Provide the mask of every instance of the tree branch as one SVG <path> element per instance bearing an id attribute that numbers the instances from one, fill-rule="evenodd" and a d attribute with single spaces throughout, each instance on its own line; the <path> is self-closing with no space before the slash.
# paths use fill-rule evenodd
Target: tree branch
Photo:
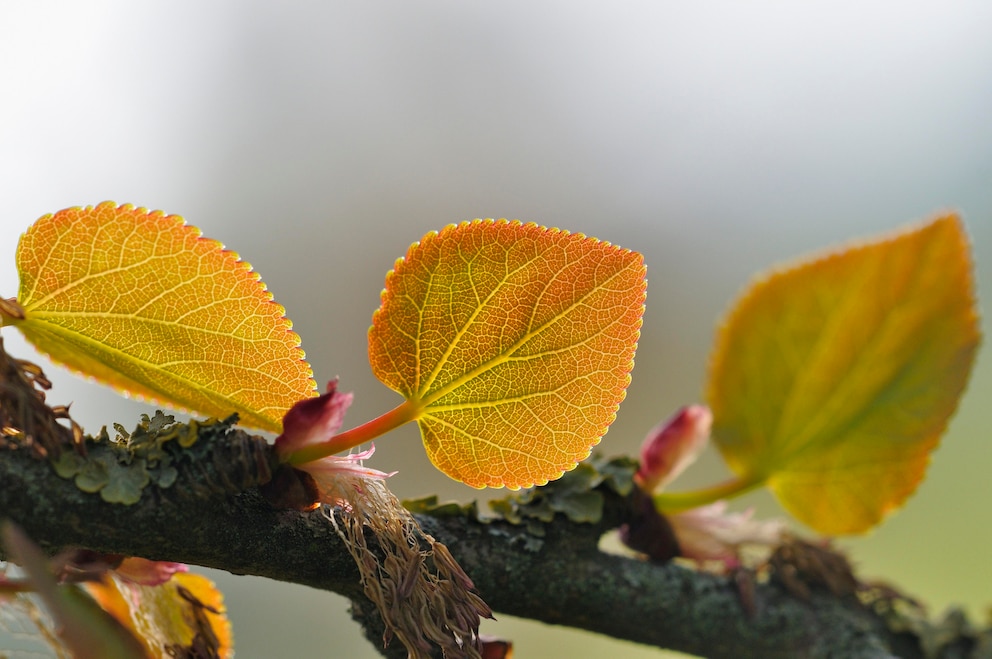
<path id="1" fill-rule="evenodd" d="M 593 631 L 621 639 L 712 657 L 947 657 L 988 656 L 992 632 L 975 633 L 959 615 L 934 625 L 900 605 L 909 602 L 894 592 L 876 594 L 869 606 L 852 593 L 836 596 L 824 585 L 804 584 L 800 597 L 773 578 L 760 580 L 752 571 L 727 577 L 696 571 L 671 562 L 663 564 L 603 553 L 598 547 L 602 534 L 637 519 L 638 500 L 620 486 L 615 461 L 597 467 L 592 460 L 558 481 L 503 503 L 503 519 L 480 520 L 473 506 L 418 504 L 416 518 L 423 530 L 448 547 L 489 605 L 497 612 Z M 304 512 L 274 508 L 260 489 L 281 469 L 270 444 L 222 423 L 168 426 L 169 441 L 144 442 L 146 457 L 136 458 L 142 437 L 133 433 L 127 469 L 116 473 L 118 444 L 106 440 L 81 442 L 81 434 L 56 422 L 66 411 L 47 409 L 39 389 L 46 382 L 27 365 L 9 359 L 0 346 L 0 408 L 5 433 L 0 438 L 0 517 L 12 519 L 50 553 L 73 546 L 108 553 L 187 563 L 308 585 L 348 596 L 368 638 L 379 646 L 384 626 L 373 604 L 366 598 L 352 557 L 327 515 L 340 513 L 328 509 Z M 70 479 L 57 475 L 54 464 L 66 475 L 66 465 L 97 462 L 111 452 L 107 489 L 95 494 L 79 488 L 95 480 L 80 469 Z M 404 649 L 394 642 L 383 654 L 403 657 Z M 376 538 L 368 537 L 369 549 L 376 551 Z"/>
<path id="2" fill-rule="evenodd" d="M 538 548 L 524 527 L 503 521 L 482 524 L 471 515 L 438 508 L 438 515 L 417 515 L 423 529 L 448 546 L 495 611 L 546 622 L 581 628 L 632 641 L 713 657 L 852 657 L 923 656 L 919 636 L 891 633 L 881 617 L 852 598 L 839 598 L 819 589 L 805 602 L 774 583 L 755 584 L 752 616 L 742 603 L 741 593 L 731 578 L 694 571 L 672 563 L 663 565 L 603 553 L 597 548 L 601 534 L 621 523 L 629 502 L 607 488 L 599 488 L 606 500 L 602 519 L 596 524 L 575 522 L 560 514 L 543 527 L 544 536 Z M 257 443 L 262 455 L 268 455 L 262 441 L 236 431 L 210 446 L 211 459 L 182 465 L 177 481 L 167 489 L 149 486 L 135 505 L 110 504 L 56 475 L 48 461 L 34 458 L 25 451 L 7 450 L 0 457 L 0 509 L 51 552 L 71 545 L 106 552 L 183 562 L 303 584 L 336 592 L 371 607 L 362 593 L 355 564 L 323 512 L 275 511 L 254 486 L 239 493 L 224 492 L 238 480 L 251 480 L 247 473 L 223 486 L 214 466 L 228 461 L 245 466 L 243 442 Z"/>

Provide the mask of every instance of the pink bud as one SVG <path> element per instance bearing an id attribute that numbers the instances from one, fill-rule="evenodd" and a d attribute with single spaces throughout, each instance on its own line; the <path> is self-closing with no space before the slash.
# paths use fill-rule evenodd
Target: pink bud
<path id="1" fill-rule="evenodd" d="M 635 477 L 643 490 L 650 493 L 661 489 L 673 480 L 694 462 L 707 443 L 712 422 L 712 414 L 705 405 L 691 405 L 682 408 L 670 419 L 654 428 L 648 435 L 642 445 L 640 459 L 640 467 Z"/>
<path id="2" fill-rule="evenodd" d="M 353 399 L 353 393 L 337 393 L 337 379 L 328 384 L 327 393 L 317 397 L 306 399 L 295 404 L 283 417 L 283 432 L 276 440 L 275 445 L 278 453 L 282 457 L 307 445 L 323 442 L 334 436 L 342 425 L 345 414 Z"/>
<path id="3" fill-rule="evenodd" d="M 282 459 L 306 446 L 325 442 L 331 439 L 341 427 L 345 414 L 353 399 L 352 393 L 341 394 L 337 392 L 337 379 L 329 383 L 325 394 L 296 403 L 285 415 L 283 421 L 283 434 L 276 439 L 275 448 Z M 374 454 L 374 445 L 367 450 L 342 456 L 329 456 L 296 465 L 294 468 L 308 473 L 313 479 L 321 502 L 337 506 L 342 487 L 346 481 L 357 487 L 363 479 L 384 479 L 396 474 L 364 467 L 364 462 Z"/>

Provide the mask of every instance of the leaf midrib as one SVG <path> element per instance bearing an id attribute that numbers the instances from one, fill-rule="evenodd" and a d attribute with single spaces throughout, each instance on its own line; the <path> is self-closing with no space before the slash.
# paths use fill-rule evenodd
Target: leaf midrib
<path id="1" fill-rule="evenodd" d="M 167 404 L 174 400 L 190 410 L 196 410 L 197 406 L 187 401 L 176 400 L 175 391 L 160 387 L 153 381 L 139 382 L 98 357 L 102 353 L 108 353 L 121 357 L 123 361 L 139 364 L 171 381 L 179 383 L 178 390 L 192 389 L 209 401 L 221 400 L 232 406 L 232 412 L 238 412 L 242 418 L 265 422 L 260 427 L 272 429 L 272 421 L 263 415 L 264 411 L 273 408 L 267 407 L 260 409 L 251 408 L 225 395 L 220 395 L 215 391 L 196 382 L 185 379 L 157 364 L 103 343 L 86 335 L 67 330 L 60 326 L 36 319 L 17 323 L 29 332 L 33 329 L 41 334 L 47 334 L 63 344 L 81 343 L 90 347 L 86 354 L 107 368 L 114 371 L 127 380 L 137 385 L 140 390 L 146 390 L 158 395 L 158 402 Z M 229 364 L 233 367 L 256 373 L 268 379 L 278 382 L 278 378 L 257 369 L 235 364 Z M 73 341 L 67 341 L 65 337 L 71 337 Z"/>

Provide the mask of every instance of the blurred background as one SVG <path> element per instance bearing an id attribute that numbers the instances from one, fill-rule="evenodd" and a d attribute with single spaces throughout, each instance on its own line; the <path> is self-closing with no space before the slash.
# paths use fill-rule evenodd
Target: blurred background
<path id="1" fill-rule="evenodd" d="M 643 252 L 649 267 L 648 308 L 633 381 L 616 423 L 600 446 L 606 454 L 634 454 L 646 430 L 683 404 L 700 401 L 714 323 L 751 275 L 783 259 L 956 208 L 963 214 L 974 241 L 980 294 L 992 291 L 992 4 L 983 1 L 629 2 L 217 2 L 0 3 L 0 296 L 18 293 L 13 257 L 19 233 L 44 212 L 111 199 L 180 214 L 254 265 L 299 331 L 319 384 L 340 375 L 342 389 L 356 392 L 348 427 L 388 410 L 400 399 L 372 377 L 365 355 L 366 334 L 387 269 L 423 233 L 473 217 L 510 217 L 582 232 Z M 908 504 L 870 535 L 841 541 L 864 576 L 886 579 L 927 602 L 935 613 L 956 602 L 981 619 L 991 602 L 987 547 L 992 538 L 989 490 L 992 365 L 981 354 L 969 390 L 923 484 Z M 375 657 L 335 594 L 210 571 L 226 594 L 239 657 L 300 656 Z M 518 657 L 662 657 L 664 653 L 582 633 L 502 617 L 483 631 L 514 639 Z M 383 439 L 371 467 L 401 471 L 389 484 L 402 498 L 431 493 L 462 500 L 484 495 L 446 479 L 428 463 L 414 426 Z M 130 428 L 150 408 L 49 366 L 55 403 L 73 402 L 73 414 L 90 432 L 118 420 Z M 704 485 L 727 476 L 718 455 L 711 453 L 677 485 Z M 781 512 L 769 495 L 758 493 L 738 502 L 768 516 Z M 9 352 L 36 358 L 15 332 L 3 332 Z"/>

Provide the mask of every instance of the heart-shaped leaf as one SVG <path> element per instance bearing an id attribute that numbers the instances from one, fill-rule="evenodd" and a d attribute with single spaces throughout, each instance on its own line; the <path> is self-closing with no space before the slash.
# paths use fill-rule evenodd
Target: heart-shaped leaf
<path id="1" fill-rule="evenodd" d="M 560 477 L 586 457 L 611 424 L 628 385 L 644 307 L 646 284 L 642 256 L 586 236 L 514 221 L 478 220 L 447 228 L 416 243 L 387 277 L 381 308 L 375 314 L 369 336 L 369 358 L 377 378 L 407 398 L 418 421 L 430 460 L 443 472 L 474 487 L 526 487 Z"/>
<path id="2" fill-rule="evenodd" d="M 35 346 L 56 361 L 131 394 L 211 416 L 225 417 L 236 411 L 246 425 L 279 432 L 283 415 L 294 402 L 315 395 L 315 383 L 291 325 L 250 266 L 177 216 L 106 202 L 93 207 L 73 208 L 40 218 L 21 238 L 17 251 L 17 265 L 21 279 L 18 300 L 23 317 L 3 316 L 4 324 L 15 324 Z"/>
<path id="3" fill-rule="evenodd" d="M 877 524 L 886 513 L 900 506 L 922 480 L 931 450 L 936 446 L 966 384 L 979 341 L 968 240 L 958 218 L 947 216 L 896 234 L 809 259 L 766 275 L 750 286 L 731 311 L 718 336 L 709 376 L 708 397 L 714 416 L 713 437 L 732 469 L 746 482 L 766 482 L 786 508 L 801 521 L 826 534 L 859 533 Z"/>

